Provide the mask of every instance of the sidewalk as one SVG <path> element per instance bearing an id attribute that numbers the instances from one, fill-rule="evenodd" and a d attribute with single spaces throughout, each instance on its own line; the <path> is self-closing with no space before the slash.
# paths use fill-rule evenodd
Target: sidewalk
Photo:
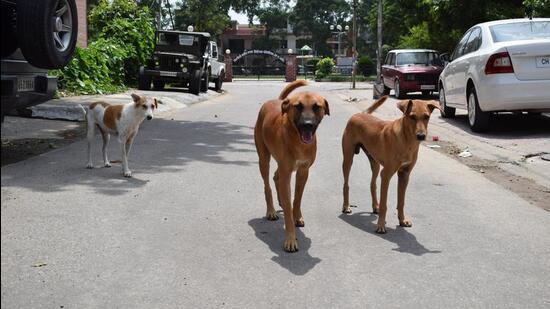
<path id="1" fill-rule="evenodd" d="M 87 95 L 70 97 L 66 97 L 59 99 L 53 99 L 30 108 L 32 114 L 29 116 L 37 118 L 55 119 L 75 121 L 84 121 L 84 116 L 79 105 L 85 106 L 93 102 L 102 101 L 113 104 L 122 104 L 131 102 L 130 94 L 134 93 L 151 97 L 155 97 L 163 103 L 159 105 L 159 111 L 162 112 L 175 109 L 184 108 L 192 104 L 210 99 L 221 94 L 215 91 L 210 90 L 197 96 L 189 93 L 181 88 L 169 88 L 162 91 L 144 91 L 132 89 L 122 93 L 109 95 Z"/>

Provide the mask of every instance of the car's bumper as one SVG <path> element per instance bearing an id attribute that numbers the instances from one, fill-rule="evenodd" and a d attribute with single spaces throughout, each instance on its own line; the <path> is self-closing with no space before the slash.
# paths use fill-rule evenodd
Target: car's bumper
<path id="1" fill-rule="evenodd" d="M 483 111 L 512 111 L 525 110 L 550 111 L 550 80 L 534 80 L 526 81 L 518 80 L 514 74 L 497 74 L 493 76 L 487 76 L 476 86 L 476 90 L 480 107 Z"/>
<path id="2" fill-rule="evenodd" d="M 1 103 L 2 115 L 13 109 L 23 108 L 38 104 L 53 98 L 54 95 L 57 88 L 57 77 L 44 75 L 35 75 L 29 74 L 25 75 L 21 74 L 15 75 L 3 74 L 1 78 Z M 24 84 L 29 82 L 32 80 L 33 85 L 29 87 Z"/>
<path id="3" fill-rule="evenodd" d="M 143 69 L 141 74 L 157 77 L 159 77 L 163 79 L 186 79 L 190 78 L 190 73 L 188 72 L 182 72 L 168 71 L 149 69 Z"/>

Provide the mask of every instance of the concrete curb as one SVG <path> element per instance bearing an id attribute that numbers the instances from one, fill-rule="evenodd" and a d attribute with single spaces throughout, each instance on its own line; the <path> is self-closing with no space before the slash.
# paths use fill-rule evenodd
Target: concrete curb
<path id="1" fill-rule="evenodd" d="M 159 106 L 159 111 L 164 112 L 176 109 L 185 108 L 192 104 L 204 101 L 218 96 L 222 94 L 212 90 L 197 96 L 177 89 L 168 89 L 165 91 L 147 91 L 131 90 L 121 93 L 109 95 L 96 95 L 90 96 L 88 95 L 62 98 L 50 100 L 38 105 L 30 107 L 31 117 L 74 121 L 84 121 L 84 115 L 80 106 L 81 105 L 85 107 L 93 102 L 102 101 L 112 104 L 123 104 L 131 102 L 130 94 L 134 93 L 156 98 L 163 103 Z"/>

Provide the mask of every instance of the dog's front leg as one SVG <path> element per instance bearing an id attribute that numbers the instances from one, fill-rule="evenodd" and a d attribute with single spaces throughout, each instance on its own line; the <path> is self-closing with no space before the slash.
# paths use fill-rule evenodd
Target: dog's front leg
<path id="1" fill-rule="evenodd" d="M 298 227 L 304 227 L 305 223 L 301 211 L 301 201 L 306 182 L 307 182 L 309 170 L 309 167 L 303 167 L 298 169 L 296 175 L 295 192 L 293 204 L 293 217 L 295 221 L 295 225 Z"/>
<path id="2" fill-rule="evenodd" d="M 123 173 L 124 177 L 132 177 L 132 174 L 128 167 L 128 159 L 126 142 L 123 142 L 122 145 L 122 163 Z"/>
<path id="3" fill-rule="evenodd" d="M 102 151 L 103 153 L 104 166 L 107 167 L 111 167 L 110 161 L 109 161 L 107 153 L 107 150 L 110 139 L 110 134 L 104 131 L 100 128 L 100 131 L 102 135 L 103 143 Z"/>
<path id="4" fill-rule="evenodd" d="M 376 233 L 382 234 L 386 233 L 385 222 L 386 215 L 387 209 L 387 198 L 390 180 L 395 171 L 386 167 L 385 166 L 381 173 L 381 192 L 380 196 L 379 215 L 377 226 Z"/>
<path id="5" fill-rule="evenodd" d="M 410 173 L 410 169 L 406 169 L 398 172 L 398 198 L 397 205 L 399 225 L 403 227 L 411 227 L 412 225 L 411 220 L 405 217 L 404 211 L 405 195 L 408 183 Z"/>
<path id="6" fill-rule="evenodd" d="M 296 237 L 295 228 L 295 223 L 293 217 L 291 202 L 291 197 L 290 186 L 292 170 L 288 169 L 283 170 L 279 168 L 278 186 L 280 191 L 280 196 L 284 215 L 285 227 L 285 238 L 283 246 L 284 250 L 288 252 L 293 252 L 298 251 L 298 245 Z"/>

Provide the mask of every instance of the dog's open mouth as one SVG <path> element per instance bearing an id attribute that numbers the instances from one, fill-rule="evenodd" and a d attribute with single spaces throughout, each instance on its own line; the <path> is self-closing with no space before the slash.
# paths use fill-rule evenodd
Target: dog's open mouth
<path id="1" fill-rule="evenodd" d="M 312 143 L 316 128 L 314 125 L 301 125 L 303 126 L 299 126 L 298 130 L 300 135 L 301 141 L 305 144 L 307 144 Z"/>

